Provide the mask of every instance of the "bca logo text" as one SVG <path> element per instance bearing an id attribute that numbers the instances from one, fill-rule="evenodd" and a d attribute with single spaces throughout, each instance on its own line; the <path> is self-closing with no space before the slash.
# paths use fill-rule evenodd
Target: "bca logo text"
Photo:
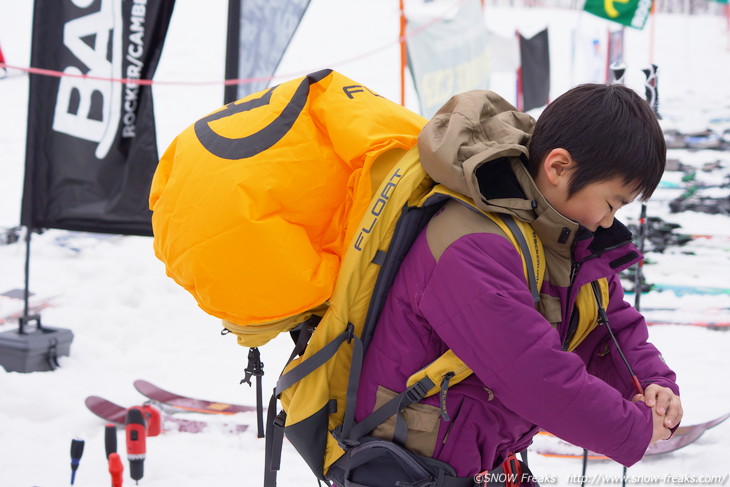
<path id="1" fill-rule="evenodd" d="M 95 155 L 100 160 L 107 155 L 115 137 L 119 123 L 121 111 L 122 84 L 86 78 L 61 77 L 54 111 L 53 130 L 97 143 Z M 82 15 L 73 19 L 67 20 L 63 28 L 63 44 L 78 60 L 83 68 L 88 69 L 84 74 L 78 66 L 71 65 L 64 67 L 65 74 L 94 76 L 110 78 L 120 78 L 122 73 L 122 9 L 121 0 L 101 0 L 98 10 L 88 11 L 94 0 L 70 0 L 74 5 L 83 10 Z M 85 41 L 93 39 L 91 44 Z"/>

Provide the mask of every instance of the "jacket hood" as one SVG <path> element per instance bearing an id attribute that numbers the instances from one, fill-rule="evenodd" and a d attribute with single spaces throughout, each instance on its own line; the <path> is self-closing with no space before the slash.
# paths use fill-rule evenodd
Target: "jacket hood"
<path id="1" fill-rule="evenodd" d="M 554 209 L 539 191 L 525 164 L 529 156 L 527 147 L 536 122 L 532 117 L 518 110 L 493 91 L 477 90 L 453 96 L 425 126 L 417 139 L 422 168 L 437 182 L 472 199 L 477 207 L 488 212 L 508 214 L 532 225 L 542 241 L 549 258 L 570 259 L 573 241 L 592 237 L 591 233 L 577 222 L 564 216 Z M 609 246 L 618 238 L 630 238 L 630 233 L 616 220 L 614 226 L 599 239 L 601 244 Z M 561 283 L 569 278 L 565 275 L 551 277 Z M 604 233 L 599 229 L 595 237 Z"/>
<path id="2" fill-rule="evenodd" d="M 504 158 L 528 158 L 527 145 L 536 121 L 532 117 L 519 111 L 498 95 L 490 91 L 476 90 L 457 95 L 451 98 L 424 127 L 418 138 L 419 153 L 423 167 L 434 180 L 460 193 L 470 197 L 478 204 L 483 200 L 476 174 L 478 169 L 485 164 Z"/>

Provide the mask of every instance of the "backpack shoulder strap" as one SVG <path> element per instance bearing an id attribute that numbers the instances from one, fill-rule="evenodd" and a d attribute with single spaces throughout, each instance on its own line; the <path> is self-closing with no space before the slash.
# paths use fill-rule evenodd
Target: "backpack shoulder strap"
<path id="1" fill-rule="evenodd" d="M 539 293 L 545 274 L 544 251 L 541 241 L 530 225 L 520 220 L 516 220 L 509 215 L 485 212 L 475 207 L 472 201 L 440 185 L 434 191 L 450 195 L 453 199 L 445 204 L 443 210 L 432 218 L 427 227 L 427 240 L 433 256 L 437 262 L 445 250 L 458 239 L 466 235 L 478 233 L 491 233 L 503 236 L 513 244 L 522 258 L 523 270 L 535 302 L 539 302 Z"/>
<path id="2" fill-rule="evenodd" d="M 471 201 L 443 187 L 438 187 L 437 191 L 446 193 L 455 198 L 445 204 L 443 210 L 431 219 L 426 230 L 428 243 L 434 257 L 438 261 L 448 246 L 463 236 L 476 233 L 494 233 L 507 238 L 515 247 L 522 258 L 524 273 L 535 302 L 539 302 L 539 290 L 542 284 L 545 272 L 542 243 L 532 228 L 524 222 L 516 220 L 507 215 L 500 215 L 484 212 L 475 207 Z M 472 374 L 472 370 L 449 349 L 444 354 L 424 368 L 413 374 L 408 380 L 407 385 L 411 387 L 427 376 L 434 385 L 426 394 L 426 398 L 441 391 L 444 396 L 446 388 L 461 381 Z M 442 402 L 442 414 L 446 414 L 443 400 Z"/>

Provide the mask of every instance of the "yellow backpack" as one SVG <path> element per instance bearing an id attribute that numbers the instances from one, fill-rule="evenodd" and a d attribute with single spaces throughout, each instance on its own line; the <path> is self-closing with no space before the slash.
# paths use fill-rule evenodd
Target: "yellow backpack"
<path id="1" fill-rule="evenodd" d="M 421 167 L 415 140 L 426 120 L 333 71 L 322 71 L 246 97 L 198 121 L 175 139 L 162 158 L 153 181 L 149 205 L 153 211 L 154 249 L 173 279 L 193 294 L 203 310 L 224 320 L 224 327 L 237 335 L 240 345 L 258 348 L 282 331 L 295 331 L 299 338 L 291 359 L 279 379 L 268 411 L 266 484 L 273 485 L 284 433 L 319 479 L 324 479 L 333 463 L 378 424 L 406 406 L 466 378 L 472 371 L 450 351 L 410 378 L 407 389 L 360 424 L 354 423 L 355 399 L 362 358 L 399 265 L 417 235 L 444 202 L 455 199 L 481 213 L 469 199 L 435 183 Z M 483 213 L 500 226 L 522 256 L 526 279 L 536 299 L 545 271 L 534 267 L 543 248 L 529 225 L 509 218 Z M 280 398 L 283 411 L 276 415 L 276 400 Z"/>

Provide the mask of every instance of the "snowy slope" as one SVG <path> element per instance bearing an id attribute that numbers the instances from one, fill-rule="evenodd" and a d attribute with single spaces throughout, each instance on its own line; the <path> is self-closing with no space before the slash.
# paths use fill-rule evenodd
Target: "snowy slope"
<path id="1" fill-rule="evenodd" d="M 254 404 L 254 390 L 238 384 L 246 364 L 246 353 L 231 336 L 221 337 L 219 321 L 203 313 L 188 294 L 165 276 L 163 265 L 153 257 L 150 239 L 135 237 L 98 237 L 55 230 L 33 237 L 31 289 L 41 296 L 56 296 L 55 305 L 43 312 L 43 323 L 72 329 L 75 335 L 70 357 L 61 359 L 62 369 L 52 373 L 23 374 L 0 372 L 0 487 L 52 487 L 69 483 L 69 443 L 75 435 L 87 440 L 76 483 L 79 487 L 109 485 L 103 451 L 103 422 L 84 409 L 83 398 L 94 393 L 125 405 L 139 404 L 143 398 L 130 385 L 135 378 L 144 378 L 174 391 L 224 401 Z M 331 66 L 392 100 L 399 100 L 397 2 L 384 0 L 356 1 L 314 0 L 280 67 L 281 80 Z M 730 55 L 724 19 L 708 16 L 660 15 L 657 20 L 654 62 L 660 66 L 660 100 L 665 125 L 690 130 L 705 128 L 710 119 L 730 115 Z M 237 436 L 217 430 L 204 434 L 169 434 L 149 440 L 143 486 L 261 485 L 264 442 L 253 431 Z M 650 328 L 651 338 L 680 377 L 687 424 L 702 422 L 730 411 L 730 333 L 692 327 L 664 326 Z M 156 79 L 165 80 L 213 80 L 223 78 L 226 0 L 195 1 L 178 0 Z M 584 33 L 605 32 L 608 24 L 578 11 L 488 6 L 485 21 L 494 32 L 512 36 L 517 27 L 528 35 L 550 25 L 553 98 L 582 80 L 571 64 L 570 29 Z M 0 228 L 18 223 L 24 162 L 27 101 L 27 77 L 14 76 L 0 82 Z M 653 483 L 650 475 L 675 483 L 670 477 L 730 474 L 730 422 L 710 431 L 694 444 L 675 453 L 644 460 L 628 471 L 640 483 Z M 221 85 L 185 87 L 161 85 L 154 88 L 160 152 L 185 127 L 222 104 Z M 677 253 L 649 256 L 654 263 L 645 267 L 649 280 L 730 287 L 728 253 L 697 245 L 695 257 Z M 33 2 L 0 0 L 0 43 L 9 64 L 28 65 Z M 642 298 L 642 306 L 681 308 L 681 312 L 668 312 L 671 317 L 706 318 L 709 309 L 718 320 L 730 321 L 730 295 L 678 297 L 671 293 L 653 293 Z M 660 190 L 649 206 L 650 213 L 682 224 L 687 233 L 730 235 L 729 217 L 690 213 L 672 215 L 667 208 L 668 190 Z M 649 63 L 649 27 L 644 31 L 627 31 L 627 83 L 641 92 L 643 76 L 639 70 Z M 0 246 L 0 291 L 23 286 L 23 245 Z M 580 462 L 531 456 L 532 471 L 555 480 L 555 485 L 570 485 L 580 472 Z M 316 480 L 286 443 L 280 485 L 316 485 Z M 264 391 L 270 391 L 290 346 L 285 336 L 262 349 L 266 373 Z M 716 151 L 672 151 L 669 155 L 699 165 L 719 159 L 727 170 L 730 156 Z M 608 483 L 621 473 L 621 466 L 611 462 L 591 462 L 588 472 L 597 482 Z M 622 219 L 637 219 L 638 204 L 622 210 Z M 419 108 L 409 83 L 406 106 Z M 254 424 L 253 414 L 234 418 L 237 422 Z M 507 99 L 515 97 L 508 83 L 502 92 Z M 429 8 L 447 8 L 451 2 L 442 0 Z M 420 8 L 420 1 L 408 0 L 408 8 Z"/>

